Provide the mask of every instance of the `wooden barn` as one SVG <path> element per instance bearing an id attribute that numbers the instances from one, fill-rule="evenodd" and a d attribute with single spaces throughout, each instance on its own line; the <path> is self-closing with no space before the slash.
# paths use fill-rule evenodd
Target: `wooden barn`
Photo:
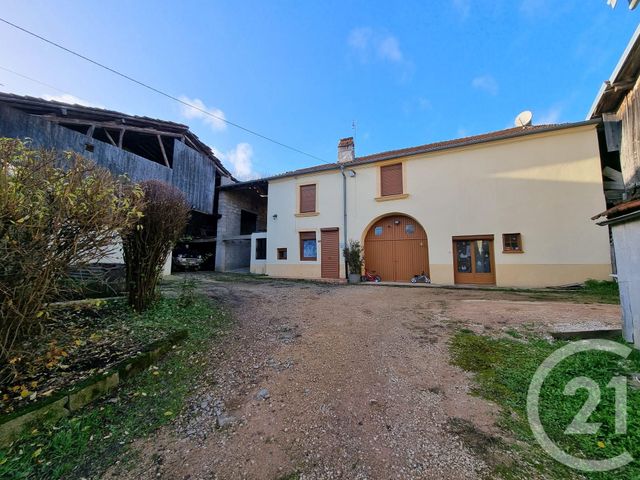
<path id="1" fill-rule="evenodd" d="M 28 139 L 32 146 L 79 153 L 116 174 L 125 174 L 134 181 L 154 179 L 169 183 L 182 191 L 191 205 L 192 213 L 188 232 L 189 242 L 178 245 L 174 254 L 174 261 L 196 257 L 202 261 L 200 268 L 213 268 L 215 264 L 215 243 L 218 215 L 217 211 L 218 187 L 235 181 L 230 173 L 208 147 L 186 125 L 97 108 L 4 93 L 0 93 L 0 137 Z"/>
<path id="2" fill-rule="evenodd" d="M 590 120 L 602 117 L 604 123 L 605 141 L 600 144 L 604 167 L 618 165 L 618 172 L 611 171 L 605 188 L 610 204 L 607 210 L 593 217 L 599 224 L 610 228 L 615 256 L 616 273 L 620 289 L 621 304 L 623 312 L 623 333 L 626 341 L 634 342 L 636 347 L 640 349 L 640 27 L 638 27 L 609 80 L 604 83 L 589 113 Z"/>

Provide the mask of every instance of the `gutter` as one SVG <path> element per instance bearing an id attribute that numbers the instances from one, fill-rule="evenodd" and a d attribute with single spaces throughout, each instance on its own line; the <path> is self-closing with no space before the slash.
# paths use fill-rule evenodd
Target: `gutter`
<path id="1" fill-rule="evenodd" d="M 344 170 L 344 165 L 340 165 L 340 171 L 342 176 L 343 182 L 343 239 L 344 245 L 343 250 L 344 252 L 344 248 L 347 248 L 347 188 L 347 183 L 346 176 Z M 347 260 L 348 259 L 344 258 L 345 272 L 345 278 L 348 279 L 349 272 L 348 271 L 348 265 Z"/>
<path id="2" fill-rule="evenodd" d="M 602 226 L 606 226 L 613 225 L 626 222 L 637 219 L 640 219 L 640 210 L 635 211 L 600 222 L 597 222 L 597 225 Z"/>

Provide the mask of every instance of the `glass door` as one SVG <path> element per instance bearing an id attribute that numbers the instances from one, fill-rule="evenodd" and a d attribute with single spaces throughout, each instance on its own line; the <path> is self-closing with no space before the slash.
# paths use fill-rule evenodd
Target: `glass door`
<path id="1" fill-rule="evenodd" d="M 454 280 L 456 284 L 495 284 L 495 268 L 493 248 L 493 235 L 485 235 L 476 237 L 453 237 L 453 244 L 454 268 Z"/>

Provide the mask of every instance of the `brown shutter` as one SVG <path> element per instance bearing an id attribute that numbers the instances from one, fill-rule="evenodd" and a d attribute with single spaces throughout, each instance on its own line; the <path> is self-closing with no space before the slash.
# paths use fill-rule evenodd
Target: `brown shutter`
<path id="1" fill-rule="evenodd" d="M 321 278 L 332 278 L 337 279 L 340 275 L 340 262 L 339 235 L 339 228 L 333 228 L 329 229 L 321 229 Z"/>
<path id="2" fill-rule="evenodd" d="M 309 185 L 304 185 L 300 186 L 300 213 L 310 213 L 316 211 L 316 184 L 311 184 Z"/>
<path id="3" fill-rule="evenodd" d="M 380 168 L 381 184 L 381 196 L 398 195 L 403 193 L 402 168 L 402 163 L 393 165 L 383 166 Z"/>

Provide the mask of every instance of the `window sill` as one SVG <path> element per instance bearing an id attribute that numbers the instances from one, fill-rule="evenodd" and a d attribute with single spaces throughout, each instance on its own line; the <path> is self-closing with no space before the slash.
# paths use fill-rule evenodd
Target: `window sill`
<path id="1" fill-rule="evenodd" d="M 405 199 L 409 197 L 409 194 L 395 194 L 397 195 L 392 195 L 375 197 L 375 201 L 379 202 L 386 201 Z"/>
<path id="2" fill-rule="evenodd" d="M 306 212 L 304 213 L 295 213 L 295 217 L 307 217 L 318 216 L 319 214 L 319 212 Z"/>
<path id="3" fill-rule="evenodd" d="M 502 253 L 505 254 L 521 254 L 525 253 L 524 251 L 520 250 L 503 250 Z"/>
<path id="4" fill-rule="evenodd" d="M 300 261 L 305 262 L 316 262 L 317 260 L 317 258 L 301 258 Z"/>

